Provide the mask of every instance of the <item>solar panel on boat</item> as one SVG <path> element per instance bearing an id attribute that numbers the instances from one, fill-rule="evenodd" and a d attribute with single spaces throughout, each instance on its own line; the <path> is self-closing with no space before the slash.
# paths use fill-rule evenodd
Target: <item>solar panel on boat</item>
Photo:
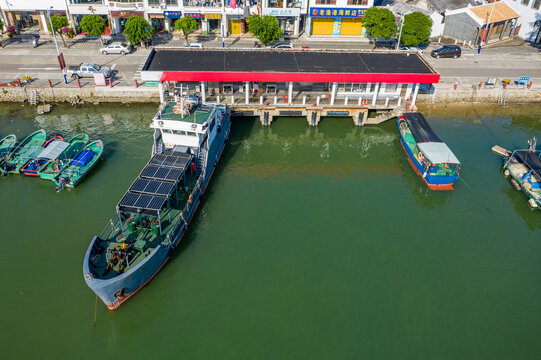
<path id="1" fill-rule="evenodd" d="M 159 196 L 155 196 L 144 194 L 133 193 L 129 191 L 125 195 L 119 203 L 118 206 L 121 210 L 126 212 L 141 213 L 148 213 L 157 214 L 158 211 L 162 209 L 167 201 L 166 197 Z"/>
<path id="2" fill-rule="evenodd" d="M 143 178 L 154 180 L 164 180 L 177 182 L 182 176 L 184 170 L 177 169 L 167 168 L 149 165 L 147 165 L 143 170 L 140 176 Z"/>
<path id="3" fill-rule="evenodd" d="M 168 196 L 173 191 L 174 187 L 174 183 L 154 180 L 149 180 L 141 178 L 137 178 L 128 191 L 139 193 L 143 193 L 147 194 L 154 195 Z"/>
<path id="4" fill-rule="evenodd" d="M 168 153 L 158 154 L 154 155 L 149 162 L 149 165 L 157 165 L 163 167 L 168 167 L 180 169 L 185 169 L 188 165 L 192 157 L 193 156 L 185 153 L 180 153 L 166 152 Z"/>

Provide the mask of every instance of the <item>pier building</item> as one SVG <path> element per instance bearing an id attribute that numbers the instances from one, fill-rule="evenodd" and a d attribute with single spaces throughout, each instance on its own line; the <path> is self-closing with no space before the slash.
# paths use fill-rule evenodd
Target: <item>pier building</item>
<path id="1" fill-rule="evenodd" d="M 317 125 L 321 116 L 352 116 L 356 125 L 376 124 L 396 115 L 400 111 L 414 108 L 419 89 L 423 87 L 428 90 L 441 77 L 420 53 L 412 51 L 303 50 L 249 49 L 197 49 L 153 48 L 141 70 L 141 80 L 157 82 L 160 89 L 160 100 L 162 104 L 179 100 L 181 96 L 194 95 L 201 97 L 204 102 L 215 102 L 228 105 L 237 115 L 259 116 L 263 125 L 270 125 L 274 116 L 305 116 L 310 125 Z M 381 115 L 375 118 L 368 118 L 368 110 L 380 111 Z"/>

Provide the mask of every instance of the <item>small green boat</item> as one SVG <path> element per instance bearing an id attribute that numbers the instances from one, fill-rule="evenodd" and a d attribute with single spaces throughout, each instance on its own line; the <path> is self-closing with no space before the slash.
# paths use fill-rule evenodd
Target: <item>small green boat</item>
<path id="1" fill-rule="evenodd" d="M 45 179 L 52 180 L 72 161 L 79 155 L 87 143 L 89 139 L 88 135 L 84 133 L 81 133 L 74 136 L 66 142 L 70 145 L 61 153 L 57 159 L 51 161 L 41 170 L 38 173 L 41 179 Z"/>
<path id="2" fill-rule="evenodd" d="M 87 145 L 77 156 L 77 157 L 73 160 L 55 177 L 54 181 L 57 185 L 57 192 L 62 190 L 63 187 L 74 188 L 90 171 L 96 164 L 103 152 L 103 142 L 100 140 L 96 140 Z"/>
<path id="3" fill-rule="evenodd" d="M 19 173 L 20 168 L 30 159 L 43 150 L 41 146 L 45 143 L 46 137 L 46 131 L 43 128 L 29 135 L 4 158 L 0 163 L 0 173 L 4 174 L 15 173 Z"/>
<path id="4" fill-rule="evenodd" d="M 0 160 L 4 159 L 5 156 L 9 154 L 9 153 L 16 144 L 16 139 L 17 141 L 16 135 L 11 134 L 5 137 L 1 140 L 0 141 Z"/>

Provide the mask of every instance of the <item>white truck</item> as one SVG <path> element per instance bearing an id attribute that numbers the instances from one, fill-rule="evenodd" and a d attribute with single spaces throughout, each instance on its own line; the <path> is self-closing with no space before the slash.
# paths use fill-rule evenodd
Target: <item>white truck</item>
<path id="1" fill-rule="evenodd" d="M 94 77 L 94 73 L 103 73 L 106 78 L 109 78 L 112 74 L 112 70 L 105 66 L 101 66 L 91 63 L 83 63 L 77 66 L 69 66 L 66 72 L 66 76 L 70 76 L 76 79 L 86 77 Z"/>

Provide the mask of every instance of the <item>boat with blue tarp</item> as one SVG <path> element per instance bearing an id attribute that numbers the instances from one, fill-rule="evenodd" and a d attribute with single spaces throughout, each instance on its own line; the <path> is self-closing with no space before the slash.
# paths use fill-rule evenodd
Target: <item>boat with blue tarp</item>
<path id="1" fill-rule="evenodd" d="M 87 143 L 89 139 L 88 135 L 84 133 L 81 133 L 74 136 L 67 141 L 68 145 L 64 151 L 55 158 L 50 161 L 37 172 L 41 179 L 55 180 L 53 179 L 82 151 L 84 147 Z"/>
<path id="2" fill-rule="evenodd" d="M 104 147 L 102 140 L 97 140 L 88 144 L 54 179 L 55 184 L 57 184 L 57 191 L 61 191 L 63 187 L 74 188 L 92 169 L 97 163 L 103 152 Z"/>
<path id="3" fill-rule="evenodd" d="M 2 159 L 0 161 L 0 173 L 5 174 L 19 173 L 21 167 L 26 164 L 29 159 L 33 158 L 42 151 L 42 146 L 46 140 L 46 132 L 44 129 L 40 129 L 29 135 Z"/>
<path id="4" fill-rule="evenodd" d="M 180 102 L 164 103 L 150 125 L 154 130 L 154 141 L 150 160 L 117 204 L 114 214 L 101 234 L 93 238 L 86 253 L 83 265 L 83 271 L 86 284 L 94 291 L 110 310 L 116 309 L 140 290 L 157 274 L 174 252 L 187 230 L 220 158 L 230 131 L 230 112 L 224 105 L 199 103 L 196 99 L 181 98 Z"/>
<path id="5" fill-rule="evenodd" d="M 55 136 L 47 141 L 42 147 L 42 150 L 38 152 L 35 156 L 29 159 L 22 167 L 20 171 L 25 175 L 30 176 L 38 176 L 38 172 L 46 166 L 51 159 L 55 159 L 68 147 L 68 143 L 64 142 L 63 136 Z"/>
<path id="6" fill-rule="evenodd" d="M 401 144 L 413 169 L 423 180 L 431 190 L 453 190 L 453 185 L 459 175 L 461 164 L 449 147 L 444 143 L 432 129 L 421 113 L 410 112 L 412 113 L 403 113 L 397 120 Z"/>
<path id="7" fill-rule="evenodd" d="M 503 166 L 504 174 L 511 177 L 511 183 L 515 189 L 520 190 L 528 197 L 528 202 L 531 207 L 541 209 L 541 150 L 536 150 L 536 138 L 528 141 L 529 147 L 525 149 L 514 150 L 510 156 L 504 157 L 504 164 Z"/>

